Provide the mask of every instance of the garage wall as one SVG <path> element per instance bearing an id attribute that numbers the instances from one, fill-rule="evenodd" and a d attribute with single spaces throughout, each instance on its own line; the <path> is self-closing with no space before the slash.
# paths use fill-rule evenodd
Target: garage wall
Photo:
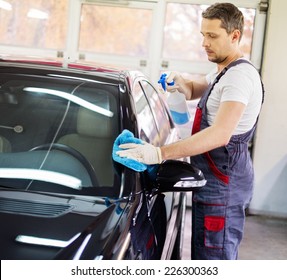
<path id="1" fill-rule="evenodd" d="M 256 214 L 267 214 L 287 217 L 287 90 L 286 75 L 287 56 L 286 49 L 287 43 L 286 30 L 287 20 L 286 15 L 287 5 L 287 1 L 279 0 L 270 0 L 269 4 L 265 50 L 264 53 L 262 69 L 262 77 L 265 85 L 266 95 L 265 102 L 259 122 L 259 126 L 256 135 L 254 153 L 254 164 L 256 177 L 255 182 L 255 190 L 254 197 L 250 206 L 250 212 Z"/>

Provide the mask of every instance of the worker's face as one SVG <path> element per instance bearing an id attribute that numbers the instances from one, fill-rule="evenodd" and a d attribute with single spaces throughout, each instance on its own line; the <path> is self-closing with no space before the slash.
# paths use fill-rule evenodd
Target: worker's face
<path id="1" fill-rule="evenodd" d="M 221 27 L 221 21 L 218 19 L 211 19 L 213 20 L 203 18 L 201 28 L 201 34 L 203 35 L 203 39 L 202 46 L 204 47 L 208 57 L 208 60 L 215 63 L 222 63 L 229 56 L 238 48 L 239 38 L 240 33 L 237 29 L 230 34 L 227 33 L 226 30 Z"/>

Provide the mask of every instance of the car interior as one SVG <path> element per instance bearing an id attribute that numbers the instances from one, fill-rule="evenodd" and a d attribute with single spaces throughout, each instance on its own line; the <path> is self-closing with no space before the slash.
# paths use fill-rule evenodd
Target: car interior
<path id="1" fill-rule="evenodd" d="M 67 172 L 67 174 L 79 176 L 85 185 L 113 186 L 114 181 L 113 160 L 105 155 L 112 155 L 112 145 L 118 133 L 119 120 L 116 97 L 105 89 L 99 89 L 94 85 L 74 86 L 74 91 L 70 92 L 81 99 L 111 112 L 111 116 L 107 116 L 101 113 L 81 106 L 70 101 L 51 94 L 46 94 L 40 91 L 36 92 L 31 92 L 25 89 L 27 85 L 42 88 L 54 86 L 53 83 L 40 83 L 28 81 L 11 80 L 2 87 L 0 94 L 0 117 L 4 123 L 0 123 L 0 153 L 11 153 L 9 157 L 2 154 L 0 161 L 1 167 L 7 167 L 7 158 L 14 158 L 9 161 L 8 167 L 42 168 L 46 166 L 55 171 Z M 63 84 L 57 85 L 66 92 L 71 90 Z M 96 175 L 94 179 L 86 178 L 93 170 Z M 82 158 L 81 162 L 76 163 L 76 158 Z M 49 151 L 49 157 L 46 156 Z"/>

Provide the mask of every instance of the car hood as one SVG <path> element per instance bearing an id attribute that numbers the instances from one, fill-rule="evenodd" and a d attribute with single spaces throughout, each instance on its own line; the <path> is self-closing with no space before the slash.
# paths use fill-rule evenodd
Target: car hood
<path id="1" fill-rule="evenodd" d="M 21 191 L 0 190 L 0 219 L 1 223 L 0 244 L 0 259 L 90 259 L 101 258 L 109 239 L 114 232 L 127 201 L 115 202 L 106 198 L 71 196 L 66 196 L 54 194 L 37 193 Z"/>

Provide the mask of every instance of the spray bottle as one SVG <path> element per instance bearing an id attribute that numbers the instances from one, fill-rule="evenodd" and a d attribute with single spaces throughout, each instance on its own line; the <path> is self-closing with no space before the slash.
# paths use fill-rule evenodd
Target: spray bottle
<path id="1" fill-rule="evenodd" d="M 172 118 L 178 129 L 180 137 L 185 138 L 191 135 L 191 118 L 189 110 L 187 104 L 186 99 L 184 94 L 179 92 L 176 88 L 172 89 L 168 92 L 167 102 Z M 167 75 L 168 74 L 162 74 L 158 82 L 158 84 L 159 82 L 166 93 L 166 81 Z M 170 82 L 172 83 L 167 83 L 167 84 L 171 86 L 174 85 L 174 81 Z"/>

